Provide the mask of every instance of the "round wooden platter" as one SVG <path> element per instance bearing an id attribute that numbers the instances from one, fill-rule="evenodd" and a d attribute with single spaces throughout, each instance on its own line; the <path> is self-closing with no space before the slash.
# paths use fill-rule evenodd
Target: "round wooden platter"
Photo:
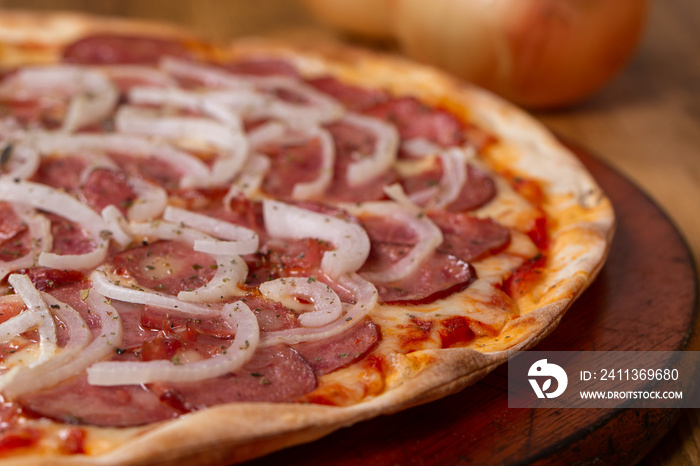
<path id="1" fill-rule="evenodd" d="M 507 368 L 505 364 L 476 384 L 455 395 L 389 416 L 384 416 L 340 430 L 318 441 L 288 449 L 251 462 L 257 466 L 277 464 L 294 465 L 320 464 L 377 466 L 425 464 L 586 464 L 600 462 L 607 464 L 631 464 L 641 459 L 672 426 L 681 412 L 669 409 L 508 409 L 507 404 Z M 569 311 L 557 329 L 535 348 L 542 351 L 596 350 L 601 351 L 671 351 L 687 348 L 697 312 L 697 280 L 692 258 L 683 239 L 664 213 L 642 192 L 624 177 L 576 146 L 571 146 L 612 199 L 618 220 L 616 235 L 607 261 L 598 278 Z"/>

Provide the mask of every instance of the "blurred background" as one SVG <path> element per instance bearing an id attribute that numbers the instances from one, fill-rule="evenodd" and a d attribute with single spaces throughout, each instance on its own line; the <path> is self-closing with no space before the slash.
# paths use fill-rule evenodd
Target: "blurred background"
<path id="1" fill-rule="evenodd" d="M 0 0 L 0 9 L 65 10 L 172 22 L 190 28 L 207 38 L 224 41 L 240 36 L 313 34 L 345 40 L 391 53 L 404 53 L 441 66 L 501 92 L 510 99 L 531 108 L 538 119 L 561 136 L 585 148 L 636 183 L 666 211 L 686 239 L 696 264 L 700 259 L 700 4 L 699 0 L 552 0 L 531 0 L 454 1 L 446 7 L 444 1 L 402 0 L 412 7 L 400 12 L 390 10 L 391 0 L 325 1 L 337 10 L 352 5 L 370 12 L 355 18 L 348 12 L 335 16 L 314 0 L 83 0 Z M 700 412 L 689 409 L 682 414 L 679 423 L 644 460 L 642 464 L 700 464 Z M 478 49 L 480 54 L 464 62 L 464 49 Z M 480 11 L 468 3 L 495 5 L 490 11 Z M 589 59 L 598 66 L 576 67 Z M 563 79 L 546 81 L 561 72 Z M 478 41 L 486 35 L 491 38 L 487 43 Z M 342 28 L 344 33 L 330 27 L 329 23 Z M 575 89 L 566 91 L 562 83 Z M 535 88 L 544 82 L 544 90 Z"/>

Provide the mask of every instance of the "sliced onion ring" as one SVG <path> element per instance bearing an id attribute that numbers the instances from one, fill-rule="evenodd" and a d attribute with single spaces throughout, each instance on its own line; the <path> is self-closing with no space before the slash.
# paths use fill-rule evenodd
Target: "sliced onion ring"
<path id="1" fill-rule="evenodd" d="M 33 209 L 18 203 L 14 203 L 12 207 L 16 215 L 28 226 L 31 239 L 29 251 L 23 256 L 17 258 L 11 261 L 0 261 L 0 279 L 2 279 L 8 274 L 14 271 L 34 266 L 38 257 L 42 252 L 49 251 L 52 246 L 51 223 L 45 216 L 39 214 Z"/>
<path id="2" fill-rule="evenodd" d="M 218 157 L 205 177 L 194 174 L 188 174 L 183 179 L 183 184 L 188 186 L 207 187 L 217 186 L 231 181 L 243 166 L 248 154 L 248 144 L 241 131 L 211 119 L 200 117 L 165 117 L 154 111 L 135 107 L 122 106 L 115 117 L 117 129 L 121 132 L 149 136 L 159 137 L 174 140 L 193 140 L 200 141 L 213 145 L 217 150 Z"/>
<path id="3" fill-rule="evenodd" d="M 231 344 L 220 354 L 211 358 L 179 365 L 167 360 L 158 360 L 141 362 L 119 361 L 111 361 L 96 363 L 87 369 L 89 383 L 95 385 L 108 386 L 136 384 L 143 384 L 155 382 L 193 382 L 217 377 L 234 371 L 240 368 L 251 359 L 258 345 L 260 333 L 256 316 L 244 302 L 226 303 L 221 310 L 221 316 L 235 331 L 235 336 Z"/>
<path id="4" fill-rule="evenodd" d="M 178 299 L 191 302 L 216 302 L 234 296 L 239 296 L 244 294 L 238 285 L 245 282 L 248 272 L 248 267 L 244 260 L 238 256 L 224 255 L 216 255 L 217 268 L 216 273 L 212 279 L 204 285 L 192 291 L 180 291 L 178 294 Z"/>
<path id="5" fill-rule="evenodd" d="M 338 281 L 339 285 L 353 292 L 354 298 L 352 303 L 343 303 L 344 312 L 342 316 L 329 324 L 321 327 L 304 327 L 263 333 L 261 338 L 260 347 L 266 347 L 281 344 L 294 344 L 307 341 L 317 341 L 329 338 L 346 331 L 358 323 L 376 307 L 378 300 L 378 294 L 375 286 L 355 273 L 342 275 Z"/>
<path id="6" fill-rule="evenodd" d="M 92 268 L 103 262 L 106 257 L 108 242 L 104 233 L 107 232 L 106 226 L 99 214 L 67 193 L 44 185 L 27 181 L 0 179 L 0 200 L 25 203 L 39 209 L 54 213 L 67 219 L 79 224 L 88 232 L 95 247 L 93 251 L 82 254 L 69 254 L 63 255 L 47 252 L 41 252 L 38 261 L 39 265 L 59 269 L 76 270 Z"/>
<path id="7" fill-rule="evenodd" d="M 28 138 L 17 143 L 9 142 L 3 149 L 3 154 L 8 150 L 9 159 L 3 162 L 3 168 L 7 170 L 2 176 L 13 179 L 27 179 L 34 175 L 40 164 L 40 155 L 32 140 Z"/>
<path id="8" fill-rule="evenodd" d="M 299 320 L 304 327 L 319 327 L 327 325 L 339 318 L 342 311 L 341 301 L 337 294 L 327 285 L 309 277 L 295 277 L 293 278 L 281 278 L 265 282 L 259 286 L 259 290 L 265 298 L 280 302 L 286 307 L 303 313 L 299 316 Z M 305 298 L 311 301 L 313 310 L 309 313 L 309 305 L 301 303 L 296 298 Z"/>
<path id="9" fill-rule="evenodd" d="M 116 88 L 106 76 L 98 71 L 76 66 L 66 65 L 58 65 L 47 67 L 28 67 L 20 70 L 4 80 L 0 88 L 0 96 L 7 98 L 19 100 L 30 100 L 46 98 L 46 96 L 64 96 L 70 98 L 62 128 L 63 132 L 71 132 L 84 126 L 99 122 L 108 117 L 117 102 L 118 92 Z"/>
<path id="10" fill-rule="evenodd" d="M 129 177 L 128 182 L 138 197 L 128 209 L 127 214 L 128 219 L 134 221 L 146 221 L 160 216 L 167 204 L 168 198 L 167 192 L 158 185 L 136 177 Z"/>
<path id="11" fill-rule="evenodd" d="M 264 180 L 266 174 L 269 170 L 271 166 L 271 162 L 269 158 L 261 154 L 252 154 L 248 159 L 242 170 L 232 183 L 230 188 L 223 200 L 224 205 L 227 210 L 231 210 L 231 201 L 240 195 L 242 195 L 247 198 L 252 198 L 259 190 Z"/>
<path id="12" fill-rule="evenodd" d="M 201 113 L 209 117 L 213 118 L 230 127 L 240 130 L 242 126 L 241 118 L 232 110 L 218 101 L 204 94 L 172 87 L 163 88 L 145 87 L 136 86 L 129 89 L 129 99 L 131 103 L 138 104 L 155 105 L 178 108 Z"/>
<path id="13" fill-rule="evenodd" d="M 311 138 L 318 139 L 321 150 L 321 166 L 319 169 L 319 173 L 316 179 L 308 182 L 295 184 L 291 194 L 293 198 L 299 200 L 305 200 L 317 198 L 323 195 L 329 187 L 332 181 L 335 158 L 335 147 L 332 137 L 328 131 L 319 127 L 315 127 L 306 130 Z"/>
<path id="14" fill-rule="evenodd" d="M 332 181 L 336 155 L 335 146 L 331 134 L 325 129 L 314 123 L 305 123 L 297 122 L 294 128 L 289 128 L 277 122 L 269 122 L 252 131 L 249 136 L 249 141 L 252 148 L 265 152 L 265 144 L 276 143 L 281 145 L 288 144 L 302 144 L 309 141 L 317 140 L 320 148 L 321 165 L 318 170 L 318 174 L 315 179 L 307 182 L 295 184 L 292 191 L 292 198 L 299 200 L 307 200 L 321 197 L 328 189 Z M 262 172 L 261 180 L 264 175 Z"/>
<path id="15" fill-rule="evenodd" d="M 172 310 L 191 315 L 204 316 L 219 315 L 220 308 L 210 305 L 200 304 L 183 301 L 173 296 L 142 288 L 137 284 L 116 274 L 105 266 L 101 266 L 94 270 L 89 277 L 94 289 L 103 296 L 123 302 L 143 304 Z"/>
<path id="16" fill-rule="evenodd" d="M 85 134 L 69 135 L 57 133 L 42 132 L 34 135 L 34 141 L 39 151 L 43 153 L 66 153 L 83 151 L 87 150 L 118 153 L 140 158 L 153 157 L 171 166 L 184 175 L 180 181 L 180 188 L 195 187 L 190 182 L 195 179 L 205 178 L 210 172 L 209 167 L 199 159 L 187 153 L 164 143 L 159 143 L 139 136 L 120 134 Z"/>
<path id="17" fill-rule="evenodd" d="M 368 235 L 362 227 L 354 223 L 327 215 L 311 211 L 274 200 L 264 200 L 263 205 L 263 215 L 266 228 L 269 234 L 274 237 L 299 239 L 310 238 L 321 239 L 332 243 L 335 249 L 324 253 L 321 264 L 321 269 L 334 279 L 345 273 L 357 271 L 363 264 L 369 254 L 370 242 Z"/>
<path id="18" fill-rule="evenodd" d="M 205 65 L 173 57 L 163 57 L 158 65 L 161 69 L 177 78 L 182 78 L 201 83 L 208 87 L 219 87 L 244 89 L 252 87 L 250 83 L 225 71 L 223 69 Z"/>
<path id="19" fill-rule="evenodd" d="M 442 175 L 438 185 L 412 194 L 409 197 L 413 202 L 428 208 L 441 209 L 457 199 L 464 185 L 467 181 L 467 160 L 474 155 L 473 149 L 451 148 L 444 151 L 440 152 L 439 156 L 442 166 Z"/>
<path id="20" fill-rule="evenodd" d="M 111 79 L 118 81 L 123 80 L 129 83 L 137 82 L 141 83 L 139 87 L 153 86 L 162 87 L 168 87 L 177 86 L 177 81 L 167 74 L 159 70 L 149 66 L 122 64 L 117 65 L 102 65 L 95 68 L 103 73 Z"/>
<path id="21" fill-rule="evenodd" d="M 220 241 L 201 231 L 187 226 L 184 222 L 176 223 L 160 220 L 142 223 L 131 223 L 129 228 L 132 235 L 152 239 L 156 238 L 184 242 L 192 246 L 196 250 L 213 255 L 217 262 L 217 271 L 213 278 L 203 286 L 193 291 L 181 291 L 178 295 L 178 299 L 189 302 L 212 302 L 243 294 L 238 285 L 245 282 L 248 272 L 247 264 L 238 254 L 226 255 L 226 252 L 232 252 L 251 253 L 257 250 L 257 234 L 245 228 L 239 229 L 235 225 L 212 218 L 175 208 L 169 208 L 169 218 L 177 218 L 191 222 L 202 216 L 203 228 L 219 233 L 223 236 L 243 236 L 249 238 L 244 241 Z M 166 296 L 151 290 L 142 289 L 146 293 L 154 293 L 158 296 Z M 147 299 L 143 296 L 137 299 Z M 250 238 L 251 233 L 255 238 Z"/>
<path id="22" fill-rule="evenodd" d="M 208 92 L 208 96 L 214 100 L 226 104 L 239 111 L 244 110 L 246 116 L 251 119 L 274 118 L 281 119 L 291 125 L 326 122 L 339 118 L 344 112 L 343 106 L 329 96 L 322 93 L 310 86 L 293 79 L 281 76 L 263 77 L 248 76 L 244 77 L 231 74 L 222 69 L 169 57 L 163 59 L 160 64 L 161 68 L 177 77 L 189 79 L 200 82 L 208 87 L 218 87 L 225 90 Z M 302 103 L 286 101 L 275 97 L 276 92 L 291 93 L 299 97 Z M 261 97 L 256 90 L 266 91 L 268 93 Z"/>
<path id="23" fill-rule="evenodd" d="M 95 338 L 76 355 L 71 351 L 71 360 L 62 364 L 54 364 L 55 368 L 50 368 L 43 365 L 39 371 L 26 372 L 34 378 L 24 377 L 25 371 L 19 374 L 23 375 L 21 387 L 17 378 L 13 379 L 11 384 L 5 388 L 4 394 L 11 397 L 24 393 L 37 391 L 44 388 L 53 386 L 62 381 L 79 374 L 92 364 L 113 355 L 116 349 L 121 346 L 123 339 L 123 330 L 120 316 L 116 310 L 100 295 L 93 290 L 88 290 L 88 295 L 85 301 L 90 307 L 90 312 L 99 317 L 101 326 L 100 335 Z M 88 332 L 87 337 L 91 338 L 90 334 L 81 317 L 79 321 L 74 316 L 69 323 L 67 318 L 60 319 L 68 326 L 73 341 L 73 334 Z M 53 308 L 57 306 L 68 306 L 43 293 L 46 300 Z M 63 359 L 64 352 L 59 356 Z M 57 357 L 49 362 L 56 361 Z"/>
<path id="24" fill-rule="evenodd" d="M 212 217 L 171 206 L 168 206 L 164 211 L 163 219 L 170 222 L 179 223 L 196 229 L 205 233 L 224 240 L 241 243 L 241 247 L 246 248 L 241 252 L 235 254 L 247 254 L 257 252 L 259 244 L 259 238 L 256 232 L 248 228 Z M 195 242 L 195 245 L 202 240 Z M 217 253 L 222 254 L 219 250 Z"/>
<path id="25" fill-rule="evenodd" d="M 42 292 L 41 296 L 65 326 L 68 331 L 68 341 L 52 358 L 38 365 L 31 367 L 24 367 L 4 380 L 3 395 L 11 399 L 23 394 L 39 390 L 53 385 L 74 375 L 85 367 L 81 367 L 78 371 L 73 371 L 71 367 L 77 357 L 92 339 L 92 335 L 85 322 L 77 311 L 68 305 L 57 300 L 50 295 Z M 68 364 L 68 370 L 63 369 Z"/>
<path id="26" fill-rule="evenodd" d="M 396 159 L 398 151 L 399 139 L 399 135 L 395 127 L 379 119 L 353 114 L 349 114 L 344 117 L 344 121 L 352 125 L 367 130 L 375 135 L 376 140 L 374 146 L 373 153 L 368 156 L 362 157 L 349 165 L 346 176 L 349 186 L 353 187 L 361 185 L 383 173 L 391 167 Z"/>
<path id="27" fill-rule="evenodd" d="M 372 272 L 364 272 L 363 276 L 370 281 L 388 283 L 407 277 L 417 270 L 423 260 L 433 253 L 443 240 L 442 232 L 427 216 L 418 214 L 412 209 L 407 209 L 393 202 L 379 201 L 363 203 L 357 206 L 348 206 L 348 210 L 360 218 L 364 216 L 371 216 L 389 218 L 404 225 L 416 235 L 416 243 L 408 254 L 398 261 L 383 270 Z"/>
<path id="28" fill-rule="evenodd" d="M 28 365 L 29 368 L 34 367 L 47 361 L 54 355 L 57 347 L 56 326 L 48 307 L 44 301 L 40 293 L 35 287 L 28 276 L 20 274 L 13 274 L 7 279 L 15 292 L 21 297 L 27 308 L 27 310 L 14 317 L 1 325 L 0 335 L 4 335 L 9 331 L 2 327 L 9 322 L 25 314 L 31 313 L 39 321 L 33 324 L 38 326 L 40 338 L 39 344 L 40 352 L 39 356 L 35 361 Z M 35 318 L 23 318 L 22 320 L 26 319 L 31 321 Z"/>
<path id="29" fill-rule="evenodd" d="M 130 232 L 126 219 L 115 205 L 110 204 L 101 210 L 101 215 L 105 223 L 108 230 L 110 231 L 112 239 L 121 247 L 126 247 L 131 243 L 133 238 Z"/>

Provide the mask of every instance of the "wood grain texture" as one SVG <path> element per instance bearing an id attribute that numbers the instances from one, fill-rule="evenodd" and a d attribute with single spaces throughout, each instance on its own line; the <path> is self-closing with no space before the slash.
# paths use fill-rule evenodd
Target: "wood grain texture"
<path id="1" fill-rule="evenodd" d="M 585 103 L 567 110 L 537 115 L 539 119 L 565 137 L 578 143 L 595 153 L 636 183 L 660 204 L 679 228 L 689 245 L 696 263 L 700 263 L 700 131 L 700 2 L 693 0 L 658 0 L 653 2 L 647 30 L 639 51 L 621 74 L 603 90 Z M 313 22 L 296 3 L 288 0 L 0 0 L 0 8 L 45 9 L 62 9 L 112 15 L 172 21 L 191 28 L 208 37 L 219 39 L 313 26 Z M 681 465 L 700 464 L 700 410 L 690 410 L 683 413 L 678 424 L 642 462 L 646 465 Z"/>

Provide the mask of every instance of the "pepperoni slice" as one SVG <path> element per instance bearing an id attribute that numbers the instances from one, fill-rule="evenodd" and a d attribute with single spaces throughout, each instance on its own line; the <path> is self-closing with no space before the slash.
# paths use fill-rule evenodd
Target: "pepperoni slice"
<path id="1" fill-rule="evenodd" d="M 0 202 L 0 260 L 5 261 L 10 261 L 22 256 L 29 251 L 31 240 L 27 226 L 12 208 L 10 204 L 4 202 Z"/>
<path id="2" fill-rule="evenodd" d="M 88 383 L 86 374 L 47 390 L 23 396 L 19 401 L 20 405 L 30 412 L 71 424 L 90 424 L 100 426 L 124 427 L 142 425 L 173 418 L 180 414 L 177 410 L 161 402 L 158 396 L 142 386 L 138 385 L 111 387 L 94 386 Z"/>
<path id="3" fill-rule="evenodd" d="M 250 286 L 258 286 L 263 282 L 283 277 L 314 275 L 318 272 L 324 252 L 332 248 L 329 244 L 319 240 L 309 238 L 298 240 L 289 239 L 281 240 L 272 240 L 265 244 L 259 252 L 246 258 L 249 269 L 249 273 L 245 283 Z"/>
<path id="4" fill-rule="evenodd" d="M 143 246 L 127 250 L 115 256 L 112 262 L 118 273 L 125 271 L 137 281 L 142 286 L 162 292 L 175 295 L 181 291 L 189 291 L 201 287 L 209 281 L 215 273 L 215 261 L 210 255 L 194 251 L 190 245 L 173 241 L 158 241 Z"/>
<path id="5" fill-rule="evenodd" d="M 361 202 L 385 199 L 384 188 L 397 180 L 397 174 L 393 169 L 389 170 L 373 179 L 367 180 L 363 185 L 350 187 L 346 179 L 348 167 L 354 162 L 358 154 L 369 154 L 374 150 L 375 136 L 356 126 L 339 121 L 326 126 L 333 138 L 336 152 L 335 164 L 331 186 L 325 196 L 327 200 L 337 202 Z"/>
<path id="6" fill-rule="evenodd" d="M 232 73 L 256 76 L 287 76 L 293 78 L 298 78 L 299 74 L 296 68 L 288 62 L 283 60 L 265 59 L 259 59 L 257 60 L 248 60 L 236 62 L 224 65 L 225 69 Z"/>
<path id="7" fill-rule="evenodd" d="M 225 403 L 253 401 L 260 402 L 291 402 L 314 389 L 317 383 L 314 371 L 296 351 L 287 346 L 279 346 L 259 350 L 250 362 L 238 371 L 202 383 L 198 382 L 186 383 L 153 383 L 152 390 L 164 402 L 177 409 L 185 412 Z"/>
<path id="8" fill-rule="evenodd" d="M 50 186 L 59 189 L 63 189 L 67 191 L 73 191 L 79 188 L 81 176 L 83 172 L 87 167 L 87 163 L 84 159 L 76 157 L 48 157 L 42 159 L 41 163 L 37 171 L 32 177 L 32 181 Z"/>
<path id="9" fill-rule="evenodd" d="M 437 249 L 443 252 L 452 254 L 465 261 L 471 261 L 489 252 L 495 251 L 507 245 L 510 239 L 510 233 L 508 229 L 492 219 L 488 218 L 478 218 L 465 213 L 435 212 L 430 212 L 429 216 L 443 232 L 443 242 Z"/>
<path id="10" fill-rule="evenodd" d="M 364 111 L 368 115 L 394 123 L 397 128 L 402 139 L 422 138 L 445 147 L 461 145 L 464 141 L 463 130 L 463 125 L 455 116 L 444 110 L 429 107 L 412 97 L 402 97 L 389 100 Z"/>
<path id="11" fill-rule="evenodd" d="M 459 212 L 473 210 L 478 208 L 486 204 L 494 198 L 496 194 L 496 189 L 495 184 L 488 174 L 482 170 L 471 165 L 467 165 L 467 179 L 459 193 L 456 199 L 446 206 L 446 210 L 453 212 Z M 437 185 L 442 177 L 443 171 L 442 165 L 438 163 L 435 167 L 420 174 L 402 179 L 402 185 L 408 194 L 412 194 L 432 187 Z"/>
<path id="12" fill-rule="evenodd" d="M 81 226 L 55 214 L 47 213 L 44 215 L 51 220 L 51 232 L 53 240 L 52 252 L 65 255 L 72 254 L 83 254 L 92 251 L 94 247 L 93 241 Z"/>
<path id="13" fill-rule="evenodd" d="M 327 76 L 309 80 L 308 83 L 317 89 L 333 97 L 342 103 L 350 110 L 359 111 L 373 107 L 388 100 L 389 96 L 385 91 L 354 86 L 343 82 L 333 77 Z"/>
<path id="14" fill-rule="evenodd" d="M 452 255 L 439 252 L 436 252 L 424 260 L 416 271 L 409 276 L 398 281 L 389 283 L 374 282 L 381 302 L 431 302 L 468 285 L 476 278 L 476 272 L 470 264 Z M 382 268 L 399 260 L 409 252 L 412 246 L 382 242 L 373 244 L 367 261 L 360 270 L 360 274 Z"/>
<path id="15" fill-rule="evenodd" d="M 320 341 L 297 344 L 293 347 L 306 359 L 317 375 L 325 374 L 341 368 L 346 367 L 363 357 L 376 346 L 381 336 L 378 326 L 369 320 L 365 320 L 339 335 Z"/>
<path id="16" fill-rule="evenodd" d="M 189 57 L 191 55 L 182 42 L 174 40 L 157 38 L 111 34 L 100 34 L 83 38 L 69 45 L 63 51 L 63 62 L 89 65 L 108 64 L 157 64 L 161 57 L 166 56 Z"/>
<path id="17" fill-rule="evenodd" d="M 102 168 L 97 169 L 92 170 L 86 180 L 82 190 L 83 195 L 86 201 L 95 211 L 100 212 L 105 207 L 109 205 L 115 205 L 126 216 L 128 209 L 138 197 L 128 182 L 127 177 L 124 173 L 110 169 Z"/>
<path id="18" fill-rule="evenodd" d="M 263 190 L 273 196 L 286 199 L 290 198 L 296 184 L 312 182 L 319 176 L 323 161 L 321 145 L 318 140 L 314 139 L 300 143 L 288 144 L 271 144 L 261 149 L 261 152 L 270 156 L 272 161 L 272 167 L 268 172 L 263 182 Z"/>

